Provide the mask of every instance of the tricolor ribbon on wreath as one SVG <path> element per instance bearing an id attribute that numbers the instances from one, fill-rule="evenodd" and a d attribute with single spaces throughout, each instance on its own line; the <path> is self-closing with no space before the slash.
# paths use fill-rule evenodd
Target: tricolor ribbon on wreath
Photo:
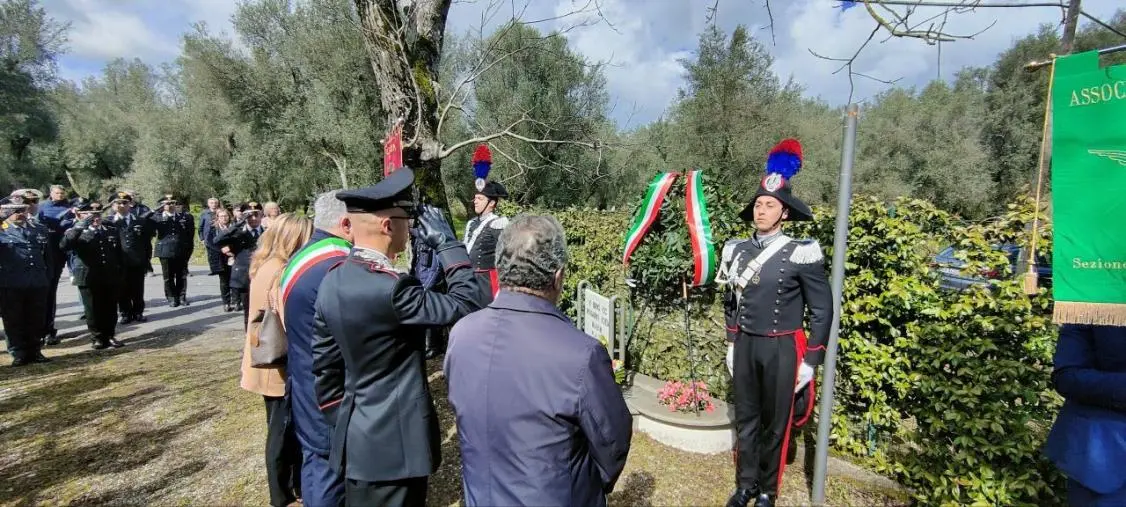
<path id="1" fill-rule="evenodd" d="M 686 194 L 686 219 L 693 252 L 694 270 L 691 286 L 702 286 L 711 283 L 715 278 L 717 271 L 717 263 L 711 225 L 704 192 L 702 171 L 692 170 L 687 173 Z M 656 176 L 650 185 L 643 202 L 626 236 L 623 264 L 628 267 L 630 258 L 639 246 L 657 218 L 667 195 L 680 174 L 675 172 L 666 172 Z"/>

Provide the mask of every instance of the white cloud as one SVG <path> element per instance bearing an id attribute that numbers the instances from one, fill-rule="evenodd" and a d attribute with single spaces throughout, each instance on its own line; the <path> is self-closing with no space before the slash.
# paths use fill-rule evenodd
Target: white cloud
<path id="1" fill-rule="evenodd" d="M 174 56 L 178 50 L 176 43 L 165 36 L 154 31 L 153 26 L 136 13 L 115 8 L 115 3 L 99 0 L 57 0 L 45 2 L 52 15 L 61 20 L 71 22 L 72 28 L 69 34 L 69 53 L 75 57 L 99 60 L 108 60 L 118 57 L 152 59 L 162 59 Z M 123 6 L 119 1 L 116 6 Z"/>

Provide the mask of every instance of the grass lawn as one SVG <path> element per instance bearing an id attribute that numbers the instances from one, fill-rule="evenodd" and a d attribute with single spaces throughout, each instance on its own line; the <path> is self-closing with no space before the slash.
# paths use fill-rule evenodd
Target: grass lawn
<path id="1" fill-rule="evenodd" d="M 265 505 L 268 501 L 262 452 L 265 435 L 264 409 L 261 398 L 241 390 L 237 384 L 242 337 L 238 334 L 210 332 L 198 335 L 164 330 L 129 340 L 129 347 L 111 351 L 93 351 L 80 347 L 54 352 L 55 362 L 18 369 L 0 368 L 0 505 L 57 504 Z M 731 489 L 733 471 L 730 454 L 698 455 L 678 451 L 637 434 L 625 473 L 611 499 L 611 505 L 722 505 Z M 429 505 L 446 506 L 460 501 L 461 491 L 457 440 L 442 378 L 432 373 L 432 383 L 445 436 L 442 467 L 431 480 Z M 831 477 L 829 493 L 832 505 L 906 505 L 903 495 L 843 478 Z M 808 503 L 800 465 L 786 471 L 785 504 Z M 431 360 L 430 371 L 437 372 L 441 362 Z"/>

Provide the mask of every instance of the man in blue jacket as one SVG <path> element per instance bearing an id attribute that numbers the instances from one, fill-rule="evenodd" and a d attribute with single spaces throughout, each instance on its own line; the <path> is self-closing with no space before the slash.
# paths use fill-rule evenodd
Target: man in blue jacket
<path id="1" fill-rule="evenodd" d="M 63 269 L 67 262 L 69 254 L 63 252 L 60 247 L 63 234 L 72 223 L 74 218 L 71 200 L 67 198 L 65 189 L 60 185 L 51 185 L 48 200 L 40 204 L 37 212 L 39 222 L 48 229 L 49 235 L 48 246 L 48 265 L 49 271 L 47 328 L 46 345 L 60 344 L 55 323 L 57 308 L 57 291 Z"/>
<path id="2" fill-rule="evenodd" d="M 1126 345 L 1126 327 L 1081 325 L 1062 325 L 1054 359 L 1053 382 L 1057 391 L 1066 399 L 1047 440 L 1045 453 L 1069 479 L 1068 502 L 1074 506 L 1126 506 Z"/>
<path id="3" fill-rule="evenodd" d="M 632 418 L 614 378 L 608 352 L 596 339 L 578 330 L 557 307 L 563 286 L 566 246 L 562 227 L 553 217 L 523 216 L 512 221 L 500 235 L 496 255 L 500 292 L 488 307 L 461 320 L 452 328 L 445 364 L 449 400 L 454 409 L 462 459 L 462 473 L 467 507 L 509 505 L 546 506 L 550 505 L 603 506 L 623 470 L 631 444 Z"/>
<path id="4" fill-rule="evenodd" d="M 335 393 L 323 407 L 317 400 L 317 387 L 313 372 L 313 331 L 316 300 L 319 286 L 331 268 L 347 257 L 352 245 L 351 225 L 344 203 L 336 198 L 336 191 L 319 195 L 314 202 L 314 231 L 309 241 L 292 257 L 281 278 L 281 290 L 288 343 L 287 368 L 287 392 L 291 398 L 292 415 L 303 454 L 301 478 L 302 500 L 306 507 L 324 507 L 344 505 L 344 476 L 332 470 L 329 461 L 336 410 L 344 391 L 344 363 L 335 342 L 326 343 L 336 357 L 336 368 L 329 368 L 334 374 L 321 377 L 322 392 Z"/>

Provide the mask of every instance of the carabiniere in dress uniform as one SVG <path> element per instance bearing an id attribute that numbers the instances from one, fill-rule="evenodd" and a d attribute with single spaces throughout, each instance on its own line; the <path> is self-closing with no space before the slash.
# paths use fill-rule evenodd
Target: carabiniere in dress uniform
<path id="1" fill-rule="evenodd" d="M 753 221 L 756 232 L 751 239 L 727 241 L 721 255 L 720 282 L 726 284 L 724 303 L 729 350 L 727 361 L 733 377 L 737 439 L 735 452 L 737 489 L 728 502 L 728 507 L 744 507 L 753 500 L 756 507 L 771 507 L 779 493 L 792 427 L 804 425 L 812 411 L 814 395 L 814 367 L 822 363 L 833 314 L 832 297 L 819 244 L 815 241 L 793 239 L 781 232 L 783 220 L 812 220 L 812 212 L 807 205 L 792 195 L 789 181 L 801 167 L 801 146 L 796 140 L 787 139 L 771 150 L 767 162 L 767 173 L 755 195 L 739 216 L 744 220 Z M 810 326 L 809 335 L 805 330 L 807 315 Z"/>

